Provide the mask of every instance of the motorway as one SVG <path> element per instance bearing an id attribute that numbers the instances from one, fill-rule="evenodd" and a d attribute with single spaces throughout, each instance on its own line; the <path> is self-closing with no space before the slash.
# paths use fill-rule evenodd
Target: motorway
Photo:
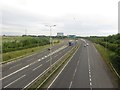
<path id="1" fill-rule="evenodd" d="M 49 89 L 56 88 L 84 88 L 88 88 L 92 90 L 94 88 L 109 88 L 108 90 L 111 88 L 117 88 L 118 86 L 118 84 L 114 79 L 113 75 L 108 67 L 105 63 L 100 55 L 92 43 L 86 40 L 81 39 L 81 44 L 80 46 L 73 56 L 69 61 L 59 73 L 54 79 L 48 87 Z M 87 42 L 89 45 L 85 47 L 84 46 Z"/>
<path id="2" fill-rule="evenodd" d="M 118 87 L 117 83 L 114 79 L 113 75 L 108 67 L 105 63 L 100 55 L 92 43 L 89 41 L 81 39 L 81 44 L 77 51 L 74 54 L 67 64 L 64 67 L 56 77 L 51 83 L 48 87 L 49 88 L 92 88 L 116 88 Z M 2 84 L 3 88 L 26 88 L 40 75 L 47 69 L 49 68 L 50 64 L 50 54 L 48 50 L 46 49 L 42 51 L 18 60 L 17 61 L 8 63 L 3 65 L 2 68 L 2 76 L 3 76 L 0 80 L 2 80 Z M 52 64 L 59 60 L 62 56 L 64 56 L 67 52 L 73 48 L 72 46 L 68 46 L 67 41 L 63 41 L 62 43 L 57 45 L 53 46 L 51 56 L 52 54 Z M 85 47 L 84 46 L 87 42 L 89 45 Z"/>
<path id="3" fill-rule="evenodd" d="M 34 54 L 21 59 L 17 60 L 14 62 L 12 62 L 2 65 L 2 78 L 0 80 L 2 80 L 2 87 L 5 88 L 27 88 L 31 83 L 32 82 L 47 69 L 49 68 L 50 64 L 50 53 L 46 48 L 44 51 L 37 53 Z M 52 64 L 54 63 L 67 53 L 68 51 L 72 49 L 72 47 L 69 47 L 67 41 L 63 41 L 61 44 L 53 46 L 51 56 L 52 54 Z"/>

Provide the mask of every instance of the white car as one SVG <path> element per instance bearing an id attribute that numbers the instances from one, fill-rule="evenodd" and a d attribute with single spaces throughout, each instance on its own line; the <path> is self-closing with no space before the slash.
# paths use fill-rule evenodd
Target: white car
<path id="1" fill-rule="evenodd" d="M 86 45 L 89 46 L 88 42 Z"/>

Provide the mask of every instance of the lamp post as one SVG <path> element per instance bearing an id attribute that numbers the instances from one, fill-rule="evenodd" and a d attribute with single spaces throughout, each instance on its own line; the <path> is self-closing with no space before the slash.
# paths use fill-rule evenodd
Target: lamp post
<path id="1" fill-rule="evenodd" d="M 57 25 L 44 25 L 50 28 L 50 50 L 49 48 L 50 52 L 50 69 L 52 69 L 52 48 L 51 50 L 52 46 L 52 27 L 55 27 Z"/>

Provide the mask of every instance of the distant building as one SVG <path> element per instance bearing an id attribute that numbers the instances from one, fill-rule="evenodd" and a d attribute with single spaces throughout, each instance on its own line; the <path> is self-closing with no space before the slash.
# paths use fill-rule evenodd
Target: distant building
<path id="1" fill-rule="evenodd" d="M 68 38 L 75 38 L 77 36 L 75 35 L 67 35 Z"/>
<path id="2" fill-rule="evenodd" d="M 56 36 L 64 36 L 64 33 L 60 32 L 56 34 L 58 35 Z"/>

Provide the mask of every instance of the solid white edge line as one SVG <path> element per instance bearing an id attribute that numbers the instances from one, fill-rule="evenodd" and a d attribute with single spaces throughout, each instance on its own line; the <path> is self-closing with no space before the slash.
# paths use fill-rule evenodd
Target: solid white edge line
<path id="1" fill-rule="evenodd" d="M 1 78 L 0 78 L 0 80 L 6 79 L 4 79 L 22 70 L 23 70 L 31 65 L 35 64 L 37 61 L 36 62 L 33 62 L 28 65 L 25 66 L 11 73 L 9 75 L 7 75 Z M 66 48 L 67 46 L 64 45 L 64 47 L 62 46 L 62 49 L 59 48 L 60 50 L 58 52 Z M 44 58 L 41 58 L 44 59 Z M 57 51 L 57 50 L 56 50 Z M 57 52 L 56 52 L 57 53 Z"/>
<path id="2" fill-rule="evenodd" d="M 98 53 L 96 48 L 95 48 L 94 44 L 92 44 L 96 52 L 97 53 Z"/>
<path id="3" fill-rule="evenodd" d="M 78 50 L 80 48 L 78 48 L 69 60 L 62 69 L 52 82 L 48 87 L 48 89 L 47 90 L 52 86 L 52 85 L 62 72 L 71 60 Z"/>
<path id="4" fill-rule="evenodd" d="M 39 76 L 34 79 L 29 83 L 21 90 L 24 90 L 26 88 L 32 83 L 36 80 L 36 78 L 40 77 L 43 73 L 47 71 L 49 68 L 48 68 L 43 72 L 39 75 Z"/>

